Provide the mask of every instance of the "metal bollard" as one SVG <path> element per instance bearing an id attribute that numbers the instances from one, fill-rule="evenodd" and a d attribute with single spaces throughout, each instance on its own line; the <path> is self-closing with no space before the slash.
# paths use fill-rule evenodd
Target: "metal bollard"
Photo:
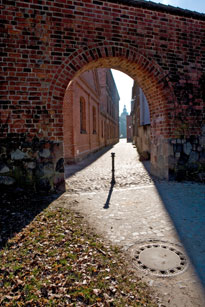
<path id="1" fill-rule="evenodd" d="M 117 183 L 115 181 L 115 167 L 114 163 L 115 153 L 111 153 L 112 161 L 112 177 L 111 184 L 115 185 L 113 184 Z"/>

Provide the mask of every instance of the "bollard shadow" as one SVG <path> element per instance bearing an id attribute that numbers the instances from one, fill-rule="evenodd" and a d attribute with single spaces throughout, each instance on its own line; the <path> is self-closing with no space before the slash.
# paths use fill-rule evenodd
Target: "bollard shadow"
<path id="1" fill-rule="evenodd" d="M 103 208 L 105 209 L 109 209 L 109 206 L 111 197 L 115 183 L 115 182 L 112 181 L 111 184 L 108 196 Z"/>

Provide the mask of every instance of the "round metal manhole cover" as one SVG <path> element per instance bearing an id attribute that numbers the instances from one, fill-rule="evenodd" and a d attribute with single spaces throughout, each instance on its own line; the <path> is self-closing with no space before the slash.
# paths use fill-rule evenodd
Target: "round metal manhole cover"
<path id="1" fill-rule="evenodd" d="M 141 246 L 134 250 L 133 257 L 134 263 L 139 269 L 160 277 L 170 277 L 182 273 L 186 270 L 188 266 L 188 262 L 184 254 L 179 250 L 177 248 L 167 244 L 153 243 L 149 243 L 151 244 L 146 244 Z"/>

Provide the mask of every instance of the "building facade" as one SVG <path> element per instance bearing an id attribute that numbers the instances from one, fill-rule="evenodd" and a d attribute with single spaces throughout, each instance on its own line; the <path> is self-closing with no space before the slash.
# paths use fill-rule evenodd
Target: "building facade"
<path id="1" fill-rule="evenodd" d="M 118 142 L 119 136 L 119 97 L 117 89 L 110 69 L 102 68 L 103 69 L 91 70 L 85 72 L 71 82 L 66 91 L 64 104 L 65 102 L 67 109 L 64 120 L 64 157 L 66 163 L 72 163 L 81 160 L 92 152 L 99 150 L 101 148 Z"/>
<path id="2" fill-rule="evenodd" d="M 133 134 L 132 129 L 133 131 L 132 122 L 132 117 L 131 115 L 127 115 L 126 118 L 127 135 L 127 142 L 132 142 L 133 140 Z"/>
<path id="3" fill-rule="evenodd" d="M 134 82 L 132 90 L 131 112 L 132 120 L 133 144 L 135 144 L 141 159 L 142 160 L 146 160 L 150 159 L 151 146 L 150 129 L 150 115 L 148 103 L 146 98 L 142 90 L 138 85 L 136 82 Z"/>
<path id="4" fill-rule="evenodd" d="M 120 116 L 119 121 L 120 134 L 120 138 L 126 138 L 127 136 L 127 117 L 128 113 L 126 107 L 126 105 L 124 105 L 123 111 Z"/>

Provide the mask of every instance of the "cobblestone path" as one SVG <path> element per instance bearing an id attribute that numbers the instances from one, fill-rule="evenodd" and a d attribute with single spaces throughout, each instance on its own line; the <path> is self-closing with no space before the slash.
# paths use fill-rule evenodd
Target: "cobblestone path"
<path id="1" fill-rule="evenodd" d="M 67 189 L 71 192 L 93 191 L 100 190 L 105 190 L 110 188 L 111 174 L 111 152 L 115 152 L 115 175 L 116 183 L 115 188 L 124 187 L 130 187 L 135 186 L 141 184 L 152 184 L 153 182 L 142 163 L 139 162 L 139 157 L 136 151 L 131 143 L 126 143 L 125 139 L 122 139 L 121 142 L 116 145 L 112 148 L 106 152 L 103 150 L 95 154 L 87 159 L 82 161 L 75 165 L 67 166 L 65 170 L 66 174 L 66 178 L 70 178 L 67 181 Z M 99 155 L 103 152 L 105 152 L 102 156 Z M 145 162 L 145 163 L 149 168 L 149 164 Z M 99 157 L 96 161 L 96 157 Z"/>
<path id="2" fill-rule="evenodd" d="M 62 197 L 62 206 L 69 207 L 82 213 L 94 230 L 113 244 L 121 246 L 128 255 L 137 272 L 158 294 L 162 301 L 162 306 L 191 307 L 205 306 L 205 301 L 203 291 L 197 276 L 190 263 L 183 245 L 186 247 L 203 283 L 205 279 L 205 258 L 204 245 L 198 243 L 203 242 L 205 213 L 203 192 L 204 186 L 196 184 L 159 181 L 150 177 L 143 165 L 139 160 L 136 150 L 132 144 L 122 141 L 110 149 L 102 151 L 76 165 L 66 166 L 67 186 L 67 191 Z M 156 260 L 157 255 L 148 254 L 153 260 L 147 259 L 142 255 L 149 247 L 154 253 L 155 249 L 166 249 L 165 256 L 170 260 L 165 264 L 174 263 L 180 256 L 180 263 L 174 272 L 170 270 L 155 269 L 153 274 L 152 261 Z M 111 152 L 115 152 L 116 184 L 111 188 Z M 147 265 L 138 264 L 140 256 Z M 176 232 L 175 226 L 180 234 L 181 242 Z"/>

